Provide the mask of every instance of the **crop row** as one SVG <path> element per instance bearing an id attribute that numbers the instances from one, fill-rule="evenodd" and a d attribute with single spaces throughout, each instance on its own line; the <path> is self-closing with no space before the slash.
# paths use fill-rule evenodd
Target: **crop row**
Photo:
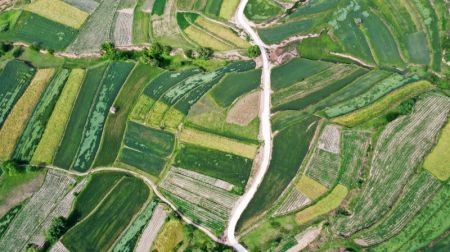
<path id="1" fill-rule="evenodd" d="M 349 188 L 353 188 L 357 186 L 358 179 L 365 168 L 366 168 L 368 160 L 367 153 L 369 147 L 370 141 L 370 133 L 361 131 L 344 130 L 342 134 L 343 141 L 342 148 L 342 159 L 341 163 L 342 175 L 339 182 Z"/>
<path id="2" fill-rule="evenodd" d="M 342 221 L 339 226 L 340 231 L 344 233 L 351 233 L 367 227 L 371 225 L 393 205 L 416 168 L 420 163 L 426 153 L 431 149 L 433 141 L 439 130 L 447 120 L 447 116 L 450 110 L 450 100 L 445 97 L 434 95 L 436 96 L 428 96 L 416 103 L 414 113 L 408 116 L 400 118 L 388 124 L 388 125 L 381 134 L 375 148 L 370 170 L 370 174 L 364 187 L 360 199 L 354 208 L 354 214 L 349 218 Z"/>

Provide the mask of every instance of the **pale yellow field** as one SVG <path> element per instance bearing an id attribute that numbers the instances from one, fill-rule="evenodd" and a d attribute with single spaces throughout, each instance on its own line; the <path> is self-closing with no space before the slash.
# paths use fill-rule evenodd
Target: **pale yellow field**
<path id="1" fill-rule="evenodd" d="M 48 82 L 55 73 L 55 69 L 39 69 L 37 72 L 29 86 L 17 102 L 6 119 L 4 124 L 0 131 L 0 159 L 4 160 L 8 160 L 11 156 L 14 150 L 17 141 L 21 135 L 25 127 L 27 122 L 39 100 Z"/>
<path id="2" fill-rule="evenodd" d="M 205 147 L 222 151 L 238 155 L 252 159 L 255 157 L 257 150 L 258 146 L 253 144 L 246 144 L 235 140 L 196 130 L 184 128 L 180 135 L 180 140 L 184 142 L 199 145 Z"/>
<path id="3" fill-rule="evenodd" d="M 195 23 L 199 26 L 208 31 L 229 42 L 241 48 L 247 48 L 249 47 L 249 43 L 242 39 L 231 30 L 228 28 L 224 26 L 214 22 L 210 21 L 205 18 L 201 16 L 199 17 L 198 17 Z"/>
<path id="4" fill-rule="evenodd" d="M 220 17 L 224 18 L 224 19 L 228 20 L 232 18 L 240 1 L 238 0 L 224 0 L 222 3 L 220 11 Z"/>
<path id="5" fill-rule="evenodd" d="M 335 209 L 339 206 L 346 196 L 349 190 L 344 186 L 339 184 L 332 190 L 330 194 L 326 196 L 314 205 L 307 208 L 301 211 L 296 214 L 296 222 L 299 224 L 303 224 L 319 216 L 327 213 Z"/>
<path id="6" fill-rule="evenodd" d="M 203 47 L 207 47 L 220 51 L 225 51 L 233 49 L 232 47 L 215 38 L 195 27 L 191 25 L 187 28 L 184 31 L 189 38 L 196 43 Z"/>
<path id="7" fill-rule="evenodd" d="M 153 106 L 149 112 L 149 113 L 147 116 L 146 123 L 151 126 L 154 127 L 160 127 L 164 114 L 169 107 L 165 103 L 158 101 L 153 105 Z"/>
<path id="8" fill-rule="evenodd" d="M 64 88 L 58 100 L 50 118 L 41 140 L 36 150 L 32 159 L 32 163 L 38 164 L 43 163 L 49 164 L 52 163 L 53 157 L 57 150 L 64 133 L 66 125 L 69 120 L 72 109 L 78 95 L 78 93 L 84 78 L 86 72 L 82 69 L 74 69 L 69 76 Z"/>
<path id="9" fill-rule="evenodd" d="M 297 183 L 296 188 L 302 193 L 309 198 L 309 199 L 314 200 L 318 198 L 325 193 L 328 189 L 323 185 L 311 178 L 305 175 L 303 175 Z"/>
<path id="10" fill-rule="evenodd" d="M 88 18 L 89 14 L 71 5 L 59 0 L 37 0 L 26 6 L 25 10 L 32 12 L 49 19 L 73 28 L 78 29 L 82 26 L 86 19 Z"/>
<path id="11" fill-rule="evenodd" d="M 183 241 L 184 237 L 183 230 L 183 226 L 178 220 L 174 219 L 173 220 L 169 220 L 163 227 L 156 239 L 153 246 L 152 251 L 173 251 L 176 247 L 176 245 Z"/>
<path id="12" fill-rule="evenodd" d="M 172 107 L 173 108 L 170 108 L 168 112 L 165 113 L 164 118 L 163 124 L 167 129 L 176 130 L 181 123 L 182 123 L 185 116 L 185 115 L 176 109 Z"/>
<path id="13" fill-rule="evenodd" d="M 424 164 L 424 168 L 428 170 L 432 174 L 440 180 L 445 181 L 450 177 L 450 123 L 449 121 L 442 130 L 440 137 L 437 144 L 432 151 L 426 158 Z"/>

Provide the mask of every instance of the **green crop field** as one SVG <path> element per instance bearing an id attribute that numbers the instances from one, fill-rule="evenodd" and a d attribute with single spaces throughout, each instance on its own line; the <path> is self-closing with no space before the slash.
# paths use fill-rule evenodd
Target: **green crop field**
<path id="1" fill-rule="evenodd" d="M 259 29 L 258 32 L 261 38 L 265 42 L 271 44 L 275 44 L 279 43 L 288 38 L 294 35 L 305 35 L 317 32 L 321 30 L 319 24 L 324 20 L 320 17 L 316 18 L 302 20 L 289 22 L 278 26 L 271 27 L 269 28 Z"/>
<path id="2" fill-rule="evenodd" d="M 108 67 L 104 74 L 101 85 L 99 86 L 98 95 L 92 103 L 92 108 L 86 122 L 79 147 L 78 148 L 77 154 L 72 167 L 77 170 L 82 171 L 89 169 L 93 162 L 95 157 L 95 154 L 100 143 L 100 140 L 105 122 L 110 108 L 113 104 L 113 102 L 122 86 L 127 78 L 134 65 L 132 63 L 122 62 L 112 62 Z"/>
<path id="3" fill-rule="evenodd" d="M 164 167 L 167 161 L 163 158 L 152 154 L 147 154 L 143 155 L 142 152 L 127 148 L 123 148 L 119 155 L 118 160 L 123 163 L 137 168 L 156 177 L 159 176 Z"/>
<path id="4" fill-rule="evenodd" d="M 157 15 L 159 16 L 163 15 L 166 4 L 166 0 L 155 0 L 153 6 L 152 13 L 153 15 Z"/>
<path id="5" fill-rule="evenodd" d="M 80 220 L 86 217 L 95 209 L 102 199 L 106 197 L 110 192 L 119 182 L 125 175 L 121 173 L 96 173 L 91 176 L 85 188 L 77 197 L 72 214 L 78 219 Z"/>
<path id="6" fill-rule="evenodd" d="M 183 144 L 178 152 L 174 165 L 183 168 L 195 171 L 216 178 L 223 180 L 238 186 L 244 187 L 250 174 L 251 167 L 252 163 L 250 159 L 219 151 L 188 144 Z"/>
<path id="7" fill-rule="evenodd" d="M 138 1 L 134 10 L 133 18 L 133 22 L 132 35 L 133 36 L 132 40 L 134 44 L 141 44 L 149 41 L 150 39 L 151 34 L 150 27 L 150 17 L 149 13 L 142 11 L 142 9 L 144 6 L 144 2 L 146 2 L 146 0 L 138 0 Z"/>
<path id="8" fill-rule="evenodd" d="M 45 130 L 45 128 L 55 106 L 59 96 L 69 75 L 69 71 L 67 69 L 63 69 L 56 73 L 48 85 L 28 122 L 26 127 L 23 132 L 21 137 L 18 141 L 13 156 L 14 159 L 28 162 L 30 161 Z"/>
<path id="9" fill-rule="evenodd" d="M 56 50 L 63 50 L 77 37 L 77 30 L 44 18 L 33 13 L 29 12 L 23 11 L 18 20 L 14 24 L 12 29 L 6 32 L 0 34 L 0 39 L 14 41 L 23 41 L 31 44 L 35 43 L 44 48 Z"/>
<path id="10" fill-rule="evenodd" d="M 76 154 L 78 146 L 81 140 L 81 136 L 83 132 L 83 128 L 89 115 L 89 111 L 101 82 L 104 73 L 107 67 L 107 64 L 104 64 L 88 70 L 77 99 L 62 140 L 54 159 L 54 164 L 59 167 L 69 169 Z"/>
<path id="11" fill-rule="evenodd" d="M 121 141 L 125 132 L 126 122 L 129 115 L 138 98 L 137 94 L 141 93 L 145 86 L 156 76 L 161 73 L 162 69 L 151 67 L 145 64 L 138 64 L 132 71 L 124 84 L 113 105 L 118 108 L 117 112 L 107 118 L 100 148 L 95 161 L 94 166 L 104 166 L 111 165 L 114 161 L 119 151 Z"/>
<path id="12" fill-rule="evenodd" d="M 205 10 L 206 14 L 217 17 L 218 16 L 219 16 L 222 4 L 225 1 L 221 0 L 208 0 L 206 6 L 205 5 Z"/>
<path id="13" fill-rule="evenodd" d="M 62 243 L 69 249 L 75 251 L 83 251 L 92 249 L 97 250 L 106 250 L 112 246 L 121 233 L 126 227 L 133 217 L 141 208 L 148 197 L 150 192 L 148 187 L 139 179 L 127 177 L 123 179 L 101 203 L 97 209 L 83 221 L 70 230 L 62 239 Z"/>
<path id="14" fill-rule="evenodd" d="M 282 8 L 275 3 L 274 1 L 268 0 L 249 0 L 244 11 L 245 14 L 250 20 L 255 21 L 263 21 L 267 19 L 271 18 L 282 13 Z"/>
<path id="15" fill-rule="evenodd" d="M 13 60 L 9 61 L 0 73 L 0 83 L 2 83 L 0 90 L 0 128 L 1 128 L 6 118 L 13 107 L 24 91 L 27 87 L 35 73 L 35 69 L 20 61 Z"/>
<path id="16" fill-rule="evenodd" d="M 317 118 L 313 116 L 305 116 L 301 122 L 293 125 L 281 130 L 274 139 L 274 147 L 269 169 L 256 194 L 244 212 L 239 222 L 239 227 L 243 228 L 254 222 L 264 211 L 268 210 L 280 195 L 296 174 L 309 148 L 309 143 L 313 136 L 315 131 L 315 125 L 317 125 Z M 308 126 L 313 125 L 312 128 Z"/>
<path id="17" fill-rule="evenodd" d="M 440 180 L 445 181 L 450 177 L 449 171 L 450 167 L 448 166 L 449 160 L 450 162 L 448 155 L 445 154 L 445 151 L 449 149 L 450 137 L 450 123 L 446 123 L 448 124 L 442 129 L 439 140 L 438 140 L 437 144 L 431 153 L 426 157 L 424 164 L 424 168 L 426 169 Z"/>

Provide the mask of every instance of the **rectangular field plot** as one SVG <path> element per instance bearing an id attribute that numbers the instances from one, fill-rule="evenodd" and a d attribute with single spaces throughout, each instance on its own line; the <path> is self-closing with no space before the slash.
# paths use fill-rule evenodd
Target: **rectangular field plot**
<path id="1" fill-rule="evenodd" d="M 139 0 L 134 10 L 132 33 L 132 40 L 133 44 L 140 44 L 148 42 L 150 39 L 151 34 L 150 27 L 150 16 L 149 12 L 152 10 L 147 8 L 152 5 L 154 1 L 152 0 Z"/>
<path id="2" fill-rule="evenodd" d="M 0 138 L 2 143 L 0 146 L 0 158 L 7 161 L 12 155 L 17 142 L 27 124 L 27 122 L 31 116 L 48 82 L 55 72 L 54 69 L 45 69 L 38 71 L 31 82 L 31 83 L 17 102 L 0 130 Z"/>
<path id="3" fill-rule="evenodd" d="M 47 86 L 38 103 L 33 113 L 29 119 L 25 128 L 18 142 L 14 151 L 13 158 L 17 160 L 29 162 L 31 159 L 43 134 L 49 119 L 52 113 L 60 94 L 69 75 L 69 70 L 66 69 L 62 69 L 54 75 L 54 76 Z"/>
<path id="4" fill-rule="evenodd" d="M 160 130 L 149 128 L 137 123 L 130 121 L 124 138 L 124 147 L 119 156 L 119 161 L 145 171 L 157 177 L 167 161 L 168 156 L 172 153 L 175 141 L 175 136 L 171 133 Z"/>
<path id="5" fill-rule="evenodd" d="M 33 2 L 30 4 L 25 6 L 25 10 L 35 13 L 50 20 L 54 21 L 75 29 L 79 29 L 87 18 L 88 18 L 89 14 L 66 3 L 62 1 L 58 0 L 39 0 Z"/>
<path id="6" fill-rule="evenodd" d="M 139 252 L 148 251 L 152 248 L 153 243 L 157 237 L 160 231 L 163 226 L 168 215 L 162 204 L 158 204 L 155 208 L 153 212 L 150 220 L 140 236 L 136 246 L 135 247 L 135 251 Z M 169 234 L 173 236 L 173 233 Z M 118 250 L 121 251 L 123 250 Z"/>
<path id="7" fill-rule="evenodd" d="M 48 216 L 63 198 L 65 194 L 69 191 L 70 184 L 76 182 L 71 178 L 55 172 L 49 171 L 46 176 L 44 183 L 38 192 L 36 192 L 26 204 L 18 215 L 17 215 L 0 241 L 0 250 L 5 251 L 14 251 L 25 250 L 29 240 L 43 223 Z"/>
<path id="8" fill-rule="evenodd" d="M 205 132 L 200 131 L 192 129 L 185 128 L 179 136 L 180 140 L 187 143 L 192 144 L 199 145 L 204 147 L 226 152 L 252 159 L 255 157 L 258 146 L 257 145 L 245 144 L 233 139 L 223 137 Z"/>
<path id="9" fill-rule="evenodd" d="M 184 144 L 179 151 L 175 161 L 176 166 L 197 172 L 212 177 L 223 180 L 242 188 L 244 187 L 250 174 L 252 164 L 252 160 L 239 156 L 224 152 L 214 150 L 193 145 Z"/>
<path id="10" fill-rule="evenodd" d="M 402 192 L 404 187 L 426 154 L 433 147 L 433 141 L 444 124 L 450 111 L 450 99 L 446 97 L 435 95 L 431 95 L 425 97 L 417 102 L 411 115 L 398 118 L 387 125 L 381 134 L 375 147 L 369 175 L 361 196 L 354 209 L 352 216 L 341 221 L 338 225 L 338 229 L 343 233 L 352 233 L 365 228 L 371 225 L 392 208 L 397 199 Z"/>
<path id="11" fill-rule="evenodd" d="M 367 154 L 368 150 L 371 140 L 370 138 L 371 136 L 370 132 L 359 131 L 349 130 L 344 130 L 342 133 L 342 153 L 341 157 L 342 159 L 341 163 L 342 175 L 340 179 L 340 183 L 350 189 L 356 187 L 362 171 L 366 168 L 368 160 Z"/>
<path id="12" fill-rule="evenodd" d="M 241 217 L 238 224 L 238 230 L 253 223 L 267 210 L 271 208 L 273 204 L 280 196 L 295 176 L 308 151 L 310 142 L 312 140 L 317 124 L 317 118 L 313 116 L 304 116 L 301 121 L 282 130 L 275 136 L 272 157 L 269 168 L 258 190 Z"/>
<path id="13" fill-rule="evenodd" d="M 63 237 L 62 242 L 66 248 L 72 251 L 82 250 L 84 251 L 91 250 L 102 251 L 110 249 L 133 218 L 143 206 L 149 196 L 150 190 L 139 178 L 128 177 L 121 180 L 119 183 L 94 211 L 94 212 L 67 232 Z"/>
<path id="14" fill-rule="evenodd" d="M 320 32 L 319 24 L 323 22 L 323 17 L 318 17 L 316 18 L 306 19 L 298 21 L 292 21 L 281 25 L 268 28 L 260 29 L 259 28 L 258 33 L 264 42 L 270 44 L 274 44 L 279 43 L 288 38 L 295 35 L 306 35 L 311 33 Z"/>
<path id="15" fill-rule="evenodd" d="M 1 128 L 9 113 L 13 107 L 27 87 L 32 79 L 36 71 L 35 69 L 20 61 L 13 60 L 9 61 L 0 73 L 0 83 L 2 83 L 0 90 L 0 128 Z"/>
<path id="16" fill-rule="evenodd" d="M 76 37 L 78 33 L 76 29 L 52 21 L 30 12 L 23 11 L 19 18 L 15 24 L 13 29 L 7 32 L 0 34 L 0 38 L 3 39 L 15 41 L 22 41 L 30 44 L 37 43 L 44 48 L 60 51 L 66 48 Z"/>
<path id="17" fill-rule="evenodd" d="M 79 31 L 78 37 L 70 45 L 67 49 L 68 52 L 79 53 L 96 51 L 100 48 L 101 44 L 112 40 L 111 35 L 111 29 L 114 23 L 114 15 L 120 2 L 121 1 L 109 0 L 103 0 L 99 5 L 95 11 L 81 28 Z"/>
<path id="18" fill-rule="evenodd" d="M 87 119 L 84 129 L 81 141 L 76 158 L 73 165 L 73 168 L 80 171 L 86 170 L 90 168 L 95 157 L 95 154 L 100 143 L 100 139 L 102 135 L 104 125 L 111 106 L 119 91 L 133 67 L 133 63 L 121 62 L 111 62 L 103 77 L 102 82 L 97 92 L 98 95 L 92 104 L 92 108 Z"/>
<path id="19" fill-rule="evenodd" d="M 132 41 L 133 15 L 133 9 L 123 9 L 117 11 L 114 32 L 114 42 L 116 46 L 128 46 L 132 45 Z"/>
<path id="20" fill-rule="evenodd" d="M 211 177 L 203 176 L 205 175 L 196 176 L 188 171 L 187 171 L 191 176 L 185 176 L 186 172 L 181 169 L 176 168 L 172 168 L 169 173 L 159 185 L 163 189 L 174 198 L 173 202 L 186 214 L 199 224 L 202 224 L 211 229 L 217 232 L 222 231 L 223 227 L 228 219 L 231 211 L 238 198 L 238 196 L 212 184 L 213 180 L 220 181 Z"/>
<path id="21" fill-rule="evenodd" d="M 275 217 L 287 214 L 295 211 L 311 203 L 311 199 L 307 197 L 296 188 L 293 188 L 292 190 L 284 200 L 284 201 L 278 209 L 274 212 L 273 216 Z"/>
<path id="22" fill-rule="evenodd" d="M 76 101 L 64 134 L 64 135 L 54 159 L 54 165 L 65 169 L 69 169 L 77 153 L 77 149 L 80 144 L 84 126 L 88 117 L 91 106 L 97 93 L 97 91 L 100 86 L 103 75 L 108 65 L 105 63 L 94 68 L 88 69 L 83 83 Z"/>
<path id="23" fill-rule="evenodd" d="M 74 104 L 85 75 L 85 71 L 81 69 L 74 69 L 70 74 L 52 113 L 49 119 L 41 140 L 32 158 L 32 163 L 38 164 L 42 163 L 51 164 L 61 141 Z"/>
<path id="24" fill-rule="evenodd" d="M 221 6 L 219 15 L 220 17 L 225 19 L 228 20 L 232 18 L 235 12 L 235 11 L 239 4 L 239 0 L 224 0 L 226 1 L 222 1 L 222 5 Z"/>

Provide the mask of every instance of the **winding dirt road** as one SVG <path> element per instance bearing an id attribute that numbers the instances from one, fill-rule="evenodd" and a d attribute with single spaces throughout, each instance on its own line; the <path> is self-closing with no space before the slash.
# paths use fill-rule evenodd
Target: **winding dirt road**
<path id="1" fill-rule="evenodd" d="M 239 219 L 255 194 L 264 177 L 265 174 L 269 167 L 271 156 L 272 144 L 271 131 L 270 112 L 271 90 L 271 83 L 270 79 L 271 67 L 266 49 L 268 46 L 262 41 L 257 33 L 251 26 L 244 14 L 244 10 L 248 0 L 241 0 L 241 1 L 235 14 L 235 19 L 238 25 L 243 28 L 246 33 L 249 34 L 252 40 L 261 50 L 261 56 L 263 61 L 261 81 L 262 90 L 261 95 L 260 122 L 260 136 L 263 141 L 263 154 L 261 162 L 261 165 L 257 171 L 248 189 L 235 205 L 231 213 L 226 232 L 227 239 L 227 243 L 239 252 L 243 251 L 247 251 L 245 247 L 240 244 L 235 235 L 236 226 Z"/>

